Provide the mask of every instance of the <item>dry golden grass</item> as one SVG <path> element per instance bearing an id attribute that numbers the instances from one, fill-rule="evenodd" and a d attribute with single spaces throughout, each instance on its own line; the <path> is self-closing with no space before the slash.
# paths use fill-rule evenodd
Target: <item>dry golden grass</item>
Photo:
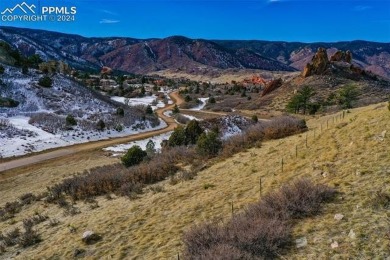
<path id="1" fill-rule="evenodd" d="M 156 184 L 165 191 L 155 193 L 148 188 L 136 201 L 121 197 L 108 200 L 103 197 L 98 198 L 99 207 L 92 210 L 86 203 L 78 202 L 76 206 L 80 208 L 81 215 L 63 217 L 63 209 L 39 202 L 25 209 L 12 220 L 0 223 L 0 229 L 6 231 L 20 224 L 21 220 L 38 212 L 60 220 L 60 225 L 48 228 L 47 222 L 38 225 L 37 230 L 42 235 L 43 243 L 24 250 L 18 249 L 19 255 L 15 256 L 16 248 L 2 256 L 20 259 L 44 258 L 59 259 L 71 258 L 75 249 L 85 249 L 87 259 L 174 259 L 181 250 L 181 237 L 184 231 L 194 224 L 213 219 L 226 219 L 231 217 L 233 204 L 234 211 L 238 211 L 247 205 L 260 199 L 259 180 L 262 179 L 262 192 L 266 193 L 297 177 L 306 176 L 317 182 L 337 187 L 340 194 L 334 203 L 326 205 L 322 215 L 299 222 L 294 231 L 294 238 L 305 236 L 309 245 L 300 249 L 292 248 L 288 253 L 287 259 L 317 259 L 337 258 L 381 259 L 390 254 L 387 234 L 389 227 L 387 211 L 383 209 L 373 209 L 372 199 L 376 190 L 390 191 L 390 136 L 390 114 L 385 104 L 380 104 L 352 110 L 342 120 L 339 114 L 307 120 L 311 131 L 307 133 L 308 147 L 306 147 L 306 133 L 279 140 L 264 142 L 261 148 L 254 148 L 225 160 L 217 162 L 202 172 L 193 180 L 178 183 L 173 186 L 169 180 Z M 16 177 L 4 183 L 0 181 L 1 203 L 15 199 L 31 188 L 35 192 L 54 182 L 53 177 L 60 179 L 74 172 L 74 167 L 82 168 L 88 161 L 77 161 L 72 165 L 65 165 L 60 169 L 54 169 L 49 166 L 31 172 L 29 176 Z M 103 240 L 94 245 L 86 246 L 81 243 L 82 232 L 92 230 L 102 235 Z M 109 163 L 111 159 L 97 157 L 91 164 Z M 340 221 L 334 220 L 335 213 L 341 213 L 345 217 Z M 356 235 L 356 239 L 350 239 L 348 235 L 352 228 Z M 331 250 L 330 244 L 337 240 L 339 247 Z M 380 135 L 386 130 L 387 134 L 382 140 Z M 283 158 L 284 165 L 282 171 L 281 162 Z M 296 159 L 296 146 L 299 150 Z M 73 234 L 69 229 L 76 229 Z"/>

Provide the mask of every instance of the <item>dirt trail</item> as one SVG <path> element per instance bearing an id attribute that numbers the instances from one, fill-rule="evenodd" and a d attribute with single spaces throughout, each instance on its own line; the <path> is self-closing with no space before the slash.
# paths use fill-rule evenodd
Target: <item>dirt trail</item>
<path id="1" fill-rule="evenodd" d="M 165 128 L 137 134 L 125 137 L 114 138 L 106 140 L 102 140 L 96 141 L 59 148 L 46 152 L 36 155 L 34 155 L 17 159 L 2 163 L 0 163 L 0 172 L 2 172 L 20 167 L 26 166 L 42 162 L 48 160 L 54 159 L 70 155 L 77 153 L 82 152 L 93 150 L 101 149 L 108 146 L 140 140 L 148 138 L 153 136 L 162 134 L 173 130 L 177 125 L 174 119 L 164 115 L 164 112 L 168 110 L 172 110 L 175 104 L 180 105 L 183 101 L 176 91 L 170 94 L 170 96 L 173 101 L 173 104 L 168 105 L 163 108 L 157 109 L 156 112 L 159 117 L 166 122 L 167 126 Z"/>

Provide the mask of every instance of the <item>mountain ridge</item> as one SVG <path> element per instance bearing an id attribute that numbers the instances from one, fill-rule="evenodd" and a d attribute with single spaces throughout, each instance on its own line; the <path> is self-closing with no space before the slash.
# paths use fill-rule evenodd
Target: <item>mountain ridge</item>
<path id="1" fill-rule="evenodd" d="M 215 68 L 224 70 L 233 68 L 240 69 L 257 69 L 273 71 L 300 71 L 310 60 L 319 47 L 323 47 L 327 49 L 330 56 L 338 50 L 351 50 L 355 65 L 384 77 L 390 78 L 390 43 L 371 42 L 363 40 L 332 42 L 319 42 L 313 43 L 255 40 L 218 40 L 196 39 L 176 35 L 164 38 L 157 38 L 139 39 L 128 37 L 85 37 L 80 35 L 32 29 L 0 26 L 0 39 L 5 41 L 16 47 L 25 55 L 40 54 L 45 59 L 61 59 L 76 68 L 86 67 L 93 69 L 97 69 L 102 66 L 108 66 L 118 70 L 134 73 L 149 73 L 168 69 L 196 73 L 201 68 L 206 69 Z"/>

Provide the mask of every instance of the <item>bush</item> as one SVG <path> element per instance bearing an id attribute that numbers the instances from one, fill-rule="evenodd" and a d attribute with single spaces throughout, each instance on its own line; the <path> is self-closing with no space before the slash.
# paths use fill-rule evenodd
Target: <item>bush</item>
<path id="1" fill-rule="evenodd" d="M 198 121 L 196 120 L 191 120 L 187 125 L 185 129 L 186 140 L 186 144 L 195 144 L 197 143 L 198 139 L 203 132 L 203 130 L 200 126 Z"/>
<path id="2" fill-rule="evenodd" d="M 122 107 L 118 107 L 116 111 L 116 113 L 118 116 L 122 116 L 123 118 L 124 114 L 124 109 Z"/>
<path id="3" fill-rule="evenodd" d="M 172 111 L 173 114 L 177 114 L 181 112 L 180 111 L 177 105 L 175 103 L 175 105 Z"/>
<path id="4" fill-rule="evenodd" d="M 47 76 L 43 76 L 45 77 L 40 78 L 38 84 L 43 87 L 49 88 L 52 87 L 52 83 L 53 83 L 51 78 Z"/>
<path id="5" fill-rule="evenodd" d="M 347 85 L 339 90 L 338 92 L 338 96 L 337 96 L 339 104 L 345 109 L 349 109 L 352 108 L 352 103 L 356 100 L 359 95 L 359 93 L 357 89 L 354 85 Z"/>
<path id="6" fill-rule="evenodd" d="M 146 109 L 145 113 L 151 115 L 149 114 L 153 114 L 153 110 L 151 106 L 149 104 L 146 108 Z"/>
<path id="7" fill-rule="evenodd" d="M 1 65 L 0 66 L 0 74 L 3 74 L 5 72 L 5 68 Z"/>
<path id="8" fill-rule="evenodd" d="M 115 193 L 115 194 L 120 195 L 128 194 L 138 189 L 130 189 L 131 185 L 141 185 L 152 184 L 165 179 L 174 173 L 178 170 L 177 163 L 181 163 L 193 160 L 195 155 L 193 151 L 184 147 L 177 147 L 173 148 L 165 148 L 164 153 L 156 154 L 149 162 L 126 168 L 121 164 L 117 164 L 94 168 L 86 173 L 77 175 L 68 179 L 64 180 L 60 183 L 48 188 L 49 196 L 47 200 L 50 203 L 57 203 L 65 195 L 69 195 L 74 200 L 82 199 Z"/>
<path id="9" fill-rule="evenodd" d="M 75 126 L 77 125 L 77 121 L 76 120 L 72 115 L 68 115 L 66 118 L 66 125 L 69 126 Z"/>
<path id="10" fill-rule="evenodd" d="M 29 70 L 29 69 L 27 65 L 23 65 L 21 71 L 23 75 L 24 73 L 24 75 L 28 74 Z"/>
<path id="11" fill-rule="evenodd" d="M 223 225 L 216 223 L 208 223 L 194 227 L 184 234 L 183 238 L 185 259 L 272 259 L 278 257 L 282 249 L 290 245 L 292 241 L 292 220 L 314 215 L 318 214 L 323 203 L 328 201 L 334 197 L 336 191 L 323 185 L 316 185 L 306 179 L 301 179 L 291 184 L 283 186 L 278 192 L 274 192 L 264 197 L 264 199 L 256 204 L 250 206 L 242 213 L 238 214 L 227 223 Z"/>
<path id="12" fill-rule="evenodd" d="M 185 128 L 181 126 L 179 126 L 174 129 L 174 130 L 168 141 L 168 145 L 172 147 L 186 145 L 186 137 Z"/>
<path id="13" fill-rule="evenodd" d="M 184 98 L 185 102 L 189 102 L 193 99 L 188 95 L 186 95 L 185 100 Z"/>
<path id="14" fill-rule="evenodd" d="M 215 97 L 210 97 L 208 101 L 208 103 L 213 104 L 217 103 L 216 102 L 216 101 Z"/>
<path id="15" fill-rule="evenodd" d="M 205 133 L 201 134 L 197 142 L 197 149 L 198 153 L 204 156 L 216 156 L 222 147 L 222 143 L 220 139 L 219 141 L 218 134 L 214 132 L 208 132 L 210 133 Z"/>
<path id="16" fill-rule="evenodd" d="M 147 153 L 140 148 L 138 145 L 131 147 L 127 152 L 121 159 L 122 162 L 124 166 L 129 167 L 135 165 L 136 165 L 142 162 Z"/>
<path id="17" fill-rule="evenodd" d="M 251 118 L 253 122 L 257 123 L 258 121 L 258 116 L 257 115 L 253 115 Z"/>
<path id="18" fill-rule="evenodd" d="M 97 122 L 96 126 L 97 130 L 102 131 L 104 130 L 106 126 L 103 120 L 101 119 Z"/>

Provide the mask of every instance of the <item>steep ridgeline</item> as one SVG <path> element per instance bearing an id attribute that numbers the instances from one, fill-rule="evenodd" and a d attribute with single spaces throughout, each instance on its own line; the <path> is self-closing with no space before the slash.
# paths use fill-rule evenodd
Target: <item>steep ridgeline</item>
<path id="1" fill-rule="evenodd" d="M 390 44 L 361 41 L 330 43 L 299 43 L 260 41 L 242 41 L 190 39 L 182 36 L 174 36 L 162 39 L 137 39 L 120 37 L 98 38 L 87 38 L 81 36 L 38 30 L 8 27 L 0 27 L 0 39 L 12 44 L 26 55 L 38 53 L 46 60 L 51 59 L 62 60 L 74 67 L 87 67 L 94 68 L 104 66 L 123 71 L 135 73 L 147 73 L 167 69 L 195 73 L 200 70 L 209 68 L 226 69 L 230 68 L 237 69 L 260 69 L 274 71 L 291 71 L 302 70 L 306 64 L 310 62 L 317 49 L 322 46 L 327 49 L 328 57 L 340 50 L 350 50 L 354 58 L 354 65 L 361 68 L 385 77 L 390 77 Z"/>

